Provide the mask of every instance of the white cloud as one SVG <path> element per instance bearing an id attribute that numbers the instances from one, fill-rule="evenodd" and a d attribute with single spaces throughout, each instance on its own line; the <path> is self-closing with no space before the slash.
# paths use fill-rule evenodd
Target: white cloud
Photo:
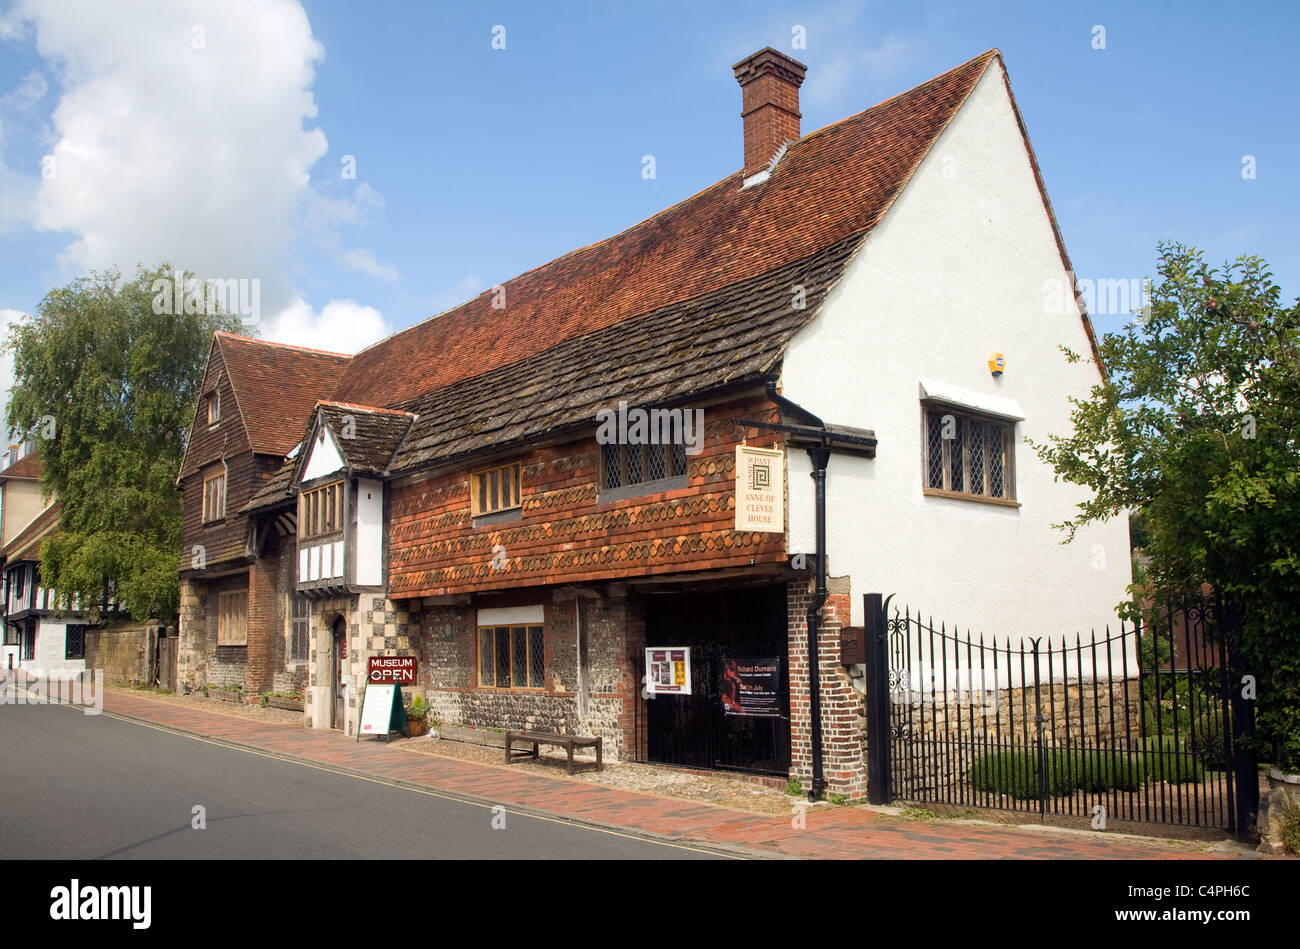
<path id="1" fill-rule="evenodd" d="M 838 50 L 830 54 L 810 69 L 803 91 L 809 101 L 825 107 L 835 106 L 844 95 L 853 91 L 852 86 L 864 81 L 864 73 L 875 79 L 888 77 L 905 65 L 910 51 L 909 44 L 897 35 L 888 34 L 875 46 L 863 50 L 855 49 L 851 51 Z M 857 106 L 862 108 L 872 103 Z"/>
<path id="2" fill-rule="evenodd" d="M 368 275 L 388 283 L 396 283 L 399 278 L 398 269 L 392 265 L 382 264 L 377 261 L 373 252 L 363 248 L 356 248 L 351 250 L 341 252 L 339 256 L 340 262 L 348 268 Z"/>
<path id="3" fill-rule="evenodd" d="M 48 85 L 41 73 L 31 72 L 24 76 L 14 89 L 0 96 L 0 234 L 31 220 L 36 178 L 34 174 L 23 174 L 8 167 L 4 159 L 5 148 L 10 134 L 5 123 L 32 112 L 48 90 Z M 0 21 L 0 38 L 4 38 L 3 25 Z"/>
<path id="4" fill-rule="evenodd" d="M 308 127 L 318 111 L 310 88 L 323 53 L 297 0 L 171 0 L 163 5 L 150 0 L 63 0 L 55 5 L 37 0 L 18 0 L 6 20 L 6 31 L 31 33 L 37 50 L 58 76 L 62 94 L 52 116 L 54 177 L 39 179 L 30 213 L 35 227 L 74 235 L 59 260 L 68 276 L 112 265 L 127 273 L 166 260 L 206 278 L 260 278 L 265 309 L 276 312 L 296 299 L 286 258 L 305 204 L 312 198 L 309 171 L 328 148 L 323 130 Z"/>
<path id="5" fill-rule="evenodd" d="M 14 362 L 12 353 L 5 350 L 0 352 L 0 432 L 6 432 L 6 439 L 0 447 L 0 452 L 8 447 L 9 441 L 4 420 L 11 389 L 14 382 Z M 6 308 L 0 308 L 0 339 L 7 338 L 11 325 L 28 320 L 30 316 L 22 311 Z"/>
<path id="6" fill-rule="evenodd" d="M 392 330 L 385 322 L 377 309 L 348 300 L 332 300 L 316 313 L 308 302 L 299 298 L 260 326 L 260 338 L 273 341 L 343 353 L 353 353 L 391 334 Z"/>

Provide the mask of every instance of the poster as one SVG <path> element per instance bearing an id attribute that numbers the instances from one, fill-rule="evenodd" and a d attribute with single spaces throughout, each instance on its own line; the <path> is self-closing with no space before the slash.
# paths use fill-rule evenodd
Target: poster
<path id="1" fill-rule="evenodd" d="M 723 659 L 721 694 L 724 714 L 751 717 L 781 717 L 781 657 L 740 657 Z"/>
<path id="2" fill-rule="evenodd" d="M 645 649 L 646 661 L 646 670 L 645 679 L 646 691 L 649 695 L 670 694 L 692 694 L 690 660 L 690 647 L 649 647 Z"/>
<path id="3" fill-rule="evenodd" d="M 736 447 L 736 485 L 735 530 L 784 533 L 784 488 L 783 481 L 784 467 L 783 452 L 779 450 L 757 448 L 741 445 Z"/>

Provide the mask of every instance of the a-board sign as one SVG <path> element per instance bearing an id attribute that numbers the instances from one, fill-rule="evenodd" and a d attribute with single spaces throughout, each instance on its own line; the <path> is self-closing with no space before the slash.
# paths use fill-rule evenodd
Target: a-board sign
<path id="1" fill-rule="evenodd" d="M 370 656 L 368 664 L 369 671 L 368 681 L 372 683 L 395 683 L 401 685 L 414 685 L 417 680 L 417 659 L 413 656 Z"/>
<path id="2" fill-rule="evenodd" d="M 690 647 L 649 647 L 645 649 L 646 661 L 645 691 L 650 695 L 667 694 L 692 694 L 691 684 Z"/>
<path id="3" fill-rule="evenodd" d="M 397 685 L 385 683 L 369 683 L 365 688 L 361 718 L 357 736 L 358 740 L 361 735 L 382 735 L 386 738 L 392 732 L 404 732 L 406 728 L 406 717 L 402 703 L 400 690 Z"/>

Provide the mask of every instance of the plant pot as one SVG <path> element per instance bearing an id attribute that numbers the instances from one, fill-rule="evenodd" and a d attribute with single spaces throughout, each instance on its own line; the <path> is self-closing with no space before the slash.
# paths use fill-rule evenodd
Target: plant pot
<path id="1" fill-rule="evenodd" d="M 423 735 L 427 732 L 427 722 L 424 720 L 408 720 L 408 732 L 410 737 L 417 737 Z"/>
<path id="2" fill-rule="evenodd" d="M 291 711 L 302 712 L 304 708 L 303 700 L 299 699 L 291 699 L 273 696 L 269 696 L 266 701 L 268 707 Z"/>

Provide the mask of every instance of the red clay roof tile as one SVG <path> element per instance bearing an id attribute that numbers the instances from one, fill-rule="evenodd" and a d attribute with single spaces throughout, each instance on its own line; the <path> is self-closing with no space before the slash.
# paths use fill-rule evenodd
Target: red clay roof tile
<path id="1" fill-rule="evenodd" d="M 351 357 L 345 355 L 218 332 L 216 337 L 254 452 L 284 456 L 297 444 L 318 400 L 328 395 L 338 383 Z"/>
<path id="2" fill-rule="evenodd" d="M 367 348 L 353 358 L 331 398 L 341 402 L 394 406 L 453 383 L 523 360 L 560 343 L 667 305 L 724 287 L 792 263 L 878 223 L 928 150 L 999 53 L 993 49 L 959 67 L 872 108 L 803 137 L 789 149 L 766 183 L 742 191 L 741 171 L 616 236 L 572 252 L 505 282 L 505 309 L 493 309 L 493 290 Z"/>

